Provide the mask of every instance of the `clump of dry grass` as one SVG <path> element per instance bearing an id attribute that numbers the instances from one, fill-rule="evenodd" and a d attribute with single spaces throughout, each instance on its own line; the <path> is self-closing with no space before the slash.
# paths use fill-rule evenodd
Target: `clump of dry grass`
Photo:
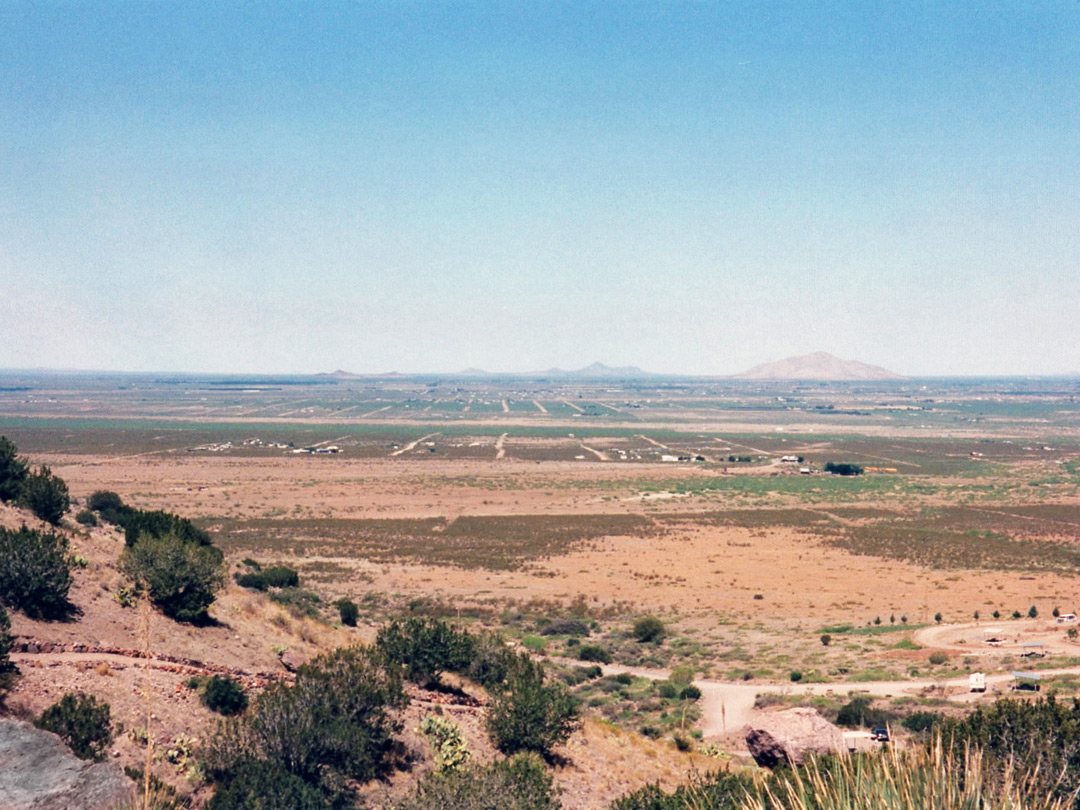
<path id="1" fill-rule="evenodd" d="M 949 754 L 939 737 L 929 748 L 888 749 L 876 755 L 835 757 L 811 760 L 807 765 L 773 782 L 766 782 L 745 801 L 746 810 L 1063 810 L 1073 806 L 1075 796 L 1055 798 L 1037 785 L 1034 773 L 1028 777 L 1008 778 L 1002 785 L 991 778 L 980 750 L 967 748 L 962 757 Z"/>

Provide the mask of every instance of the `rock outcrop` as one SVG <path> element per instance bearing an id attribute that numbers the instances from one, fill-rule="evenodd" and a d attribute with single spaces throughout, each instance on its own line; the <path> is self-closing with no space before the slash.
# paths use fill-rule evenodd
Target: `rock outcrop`
<path id="1" fill-rule="evenodd" d="M 746 727 L 746 742 L 751 755 L 759 766 L 772 768 L 779 764 L 800 765 L 807 754 L 825 754 L 846 750 L 842 730 L 820 716 L 815 710 L 807 708 L 795 708 L 788 710 L 760 716 Z"/>
<path id="2" fill-rule="evenodd" d="M 135 786 L 115 763 L 94 763 L 78 759 L 57 735 L 40 730 L 26 723 L 9 718 L 0 718 L 0 808 L 7 810 L 116 810 L 135 799 Z"/>

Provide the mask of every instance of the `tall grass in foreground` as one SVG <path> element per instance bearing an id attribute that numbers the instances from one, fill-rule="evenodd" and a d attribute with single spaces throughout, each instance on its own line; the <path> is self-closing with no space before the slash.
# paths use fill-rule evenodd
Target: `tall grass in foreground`
<path id="1" fill-rule="evenodd" d="M 1075 795 L 1055 798 L 1044 786 L 1039 788 L 1035 773 L 1019 777 L 1007 776 L 1003 783 L 990 772 L 979 749 L 966 748 L 962 756 L 950 754 L 939 737 L 928 747 L 920 746 L 902 750 L 891 748 L 874 755 L 830 757 L 811 760 L 806 766 L 765 782 L 747 797 L 744 810 L 1064 810 L 1073 806 Z"/>

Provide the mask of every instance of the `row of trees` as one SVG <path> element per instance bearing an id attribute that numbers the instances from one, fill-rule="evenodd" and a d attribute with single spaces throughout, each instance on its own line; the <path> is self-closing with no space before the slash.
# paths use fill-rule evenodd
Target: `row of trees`
<path id="1" fill-rule="evenodd" d="M 17 504 L 31 510 L 38 518 L 57 526 L 70 506 L 70 496 L 65 482 L 44 465 L 32 471 L 27 460 L 18 454 L 16 445 L 6 437 L 0 435 L 0 501 Z"/>

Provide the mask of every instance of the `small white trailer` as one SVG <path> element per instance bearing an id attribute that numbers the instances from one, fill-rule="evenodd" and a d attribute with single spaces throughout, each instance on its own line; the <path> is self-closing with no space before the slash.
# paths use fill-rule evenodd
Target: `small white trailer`
<path id="1" fill-rule="evenodd" d="M 969 688 L 971 692 L 986 692 L 986 677 L 984 673 L 976 672 L 969 675 Z"/>

